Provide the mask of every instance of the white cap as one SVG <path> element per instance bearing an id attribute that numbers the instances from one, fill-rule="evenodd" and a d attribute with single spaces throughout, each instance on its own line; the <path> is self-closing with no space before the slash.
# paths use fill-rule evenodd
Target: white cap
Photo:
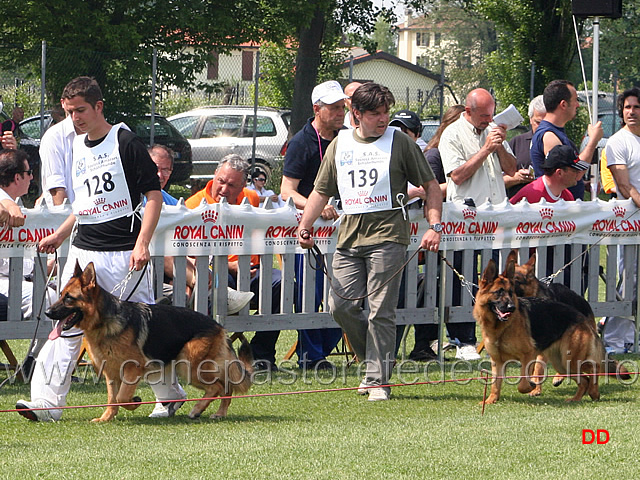
<path id="1" fill-rule="evenodd" d="M 342 87 L 337 81 L 328 81 L 314 87 L 311 98 L 312 98 L 312 104 L 316 104 L 319 100 L 326 104 L 333 104 L 341 100 L 348 98 L 348 96 L 344 94 Z"/>

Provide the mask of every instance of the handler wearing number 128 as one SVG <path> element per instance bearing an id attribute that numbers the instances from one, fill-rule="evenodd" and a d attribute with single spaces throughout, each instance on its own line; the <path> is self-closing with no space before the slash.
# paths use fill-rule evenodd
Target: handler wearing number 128
<path id="1" fill-rule="evenodd" d="M 401 274 L 391 277 L 402 268 L 410 238 L 408 216 L 404 207 L 408 199 L 407 182 L 424 187 L 427 197 L 424 213 L 431 227 L 421 240 L 421 248 L 438 251 L 442 227 L 440 223 L 442 203 L 439 186 L 421 151 L 411 139 L 399 130 L 388 128 L 390 107 L 395 101 L 388 88 L 369 82 L 357 89 L 352 98 L 352 111 L 360 125 L 354 130 L 342 130 L 328 148 L 303 214 L 298 231 L 300 246 L 308 249 L 314 246 L 312 226 L 331 197 L 339 192 L 344 213 L 339 229 L 337 248 L 333 261 L 333 285 L 329 305 L 334 318 L 346 333 L 359 359 L 365 362 L 366 373 L 358 393 L 369 394 L 370 401 L 389 400 L 391 388 L 379 386 L 388 384 L 394 362 L 396 328 L 395 323 L 395 307 L 398 300 Z M 364 316 L 362 300 L 346 300 L 342 297 L 355 298 L 368 295 L 369 317 Z"/>

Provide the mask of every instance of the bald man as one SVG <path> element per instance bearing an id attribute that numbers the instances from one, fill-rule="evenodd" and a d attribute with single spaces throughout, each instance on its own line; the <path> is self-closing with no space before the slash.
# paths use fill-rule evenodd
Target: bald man
<path id="1" fill-rule="evenodd" d="M 344 120 L 344 126 L 350 129 L 353 129 L 357 127 L 357 121 L 353 115 L 351 109 L 351 98 L 355 92 L 362 84 L 358 82 L 351 82 L 344 88 L 344 92 L 347 97 L 345 100 L 345 104 L 347 108 Z"/>
<path id="2" fill-rule="evenodd" d="M 458 120 L 445 129 L 440 140 L 439 148 L 447 181 L 447 200 L 462 202 L 466 198 L 472 198 L 477 206 L 488 200 L 494 205 L 506 200 L 506 194 L 503 173 L 512 176 L 516 173 L 516 160 L 511 149 L 506 141 L 505 125 L 492 125 L 495 101 L 487 90 L 479 88 L 470 92 L 466 98 L 465 109 Z"/>

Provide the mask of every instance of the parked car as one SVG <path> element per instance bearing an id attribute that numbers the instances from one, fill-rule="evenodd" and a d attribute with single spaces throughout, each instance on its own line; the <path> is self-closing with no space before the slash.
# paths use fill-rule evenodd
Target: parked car
<path id="1" fill-rule="evenodd" d="M 252 161 L 254 114 L 253 106 L 215 106 L 198 108 L 169 117 L 168 121 L 190 141 L 193 154 L 193 180 L 211 179 L 221 159 L 228 154 L 235 153 L 247 160 Z M 288 137 L 290 111 L 264 107 L 259 107 L 257 117 L 255 155 L 255 163 L 269 175 L 276 161 L 282 158 Z"/>
<path id="2" fill-rule="evenodd" d="M 604 149 L 609 138 L 621 128 L 621 120 L 617 112 L 617 111 L 598 112 L 598 118 L 602 123 L 603 133 L 603 137 L 599 142 L 595 153 L 594 154 L 595 159 L 592 159 L 592 163 L 597 163 L 598 159 L 600 159 L 601 154 Z M 579 151 L 583 151 L 587 144 L 589 139 L 588 133 L 586 131 L 579 148 Z"/>
<path id="3" fill-rule="evenodd" d="M 189 143 L 164 117 L 155 115 L 154 142 L 165 145 L 174 150 L 174 170 L 168 183 L 184 183 L 190 178 L 192 169 L 191 148 Z M 52 123 L 50 112 L 44 112 L 44 129 L 41 133 L 40 115 L 30 117 L 20 122 L 20 128 L 23 134 L 20 140 L 20 146 L 25 149 L 32 159 L 37 158 L 37 166 L 41 163 L 38 151 L 43 131 L 50 127 Z M 149 146 L 150 142 L 151 114 L 141 117 L 128 117 L 116 120 L 122 121 Z M 38 176 L 34 173 L 34 179 L 39 185 L 40 179 L 38 168 Z"/>
<path id="4" fill-rule="evenodd" d="M 428 143 L 435 134 L 440 124 L 440 120 L 422 120 L 422 130 L 421 137 L 424 142 Z"/>

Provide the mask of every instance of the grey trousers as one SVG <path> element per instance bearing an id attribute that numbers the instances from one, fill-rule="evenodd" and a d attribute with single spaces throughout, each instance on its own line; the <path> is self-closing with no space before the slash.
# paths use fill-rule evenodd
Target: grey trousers
<path id="1" fill-rule="evenodd" d="M 395 309 L 398 299 L 402 274 L 397 275 L 378 291 L 367 298 L 369 314 L 365 316 L 364 301 L 347 301 L 335 294 L 348 298 L 360 297 L 379 288 L 399 270 L 405 261 L 406 245 L 390 242 L 385 242 L 377 245 L 336 250 L 333 261 L 333 288 L 329 301 L 331 312 L 336 322 L 342 327 L 359 359 L 366 367 L 364 382 L 368 385 L 383 385 L 389 383 L 395 360 L 395 342 L 396 338 Z"/>

